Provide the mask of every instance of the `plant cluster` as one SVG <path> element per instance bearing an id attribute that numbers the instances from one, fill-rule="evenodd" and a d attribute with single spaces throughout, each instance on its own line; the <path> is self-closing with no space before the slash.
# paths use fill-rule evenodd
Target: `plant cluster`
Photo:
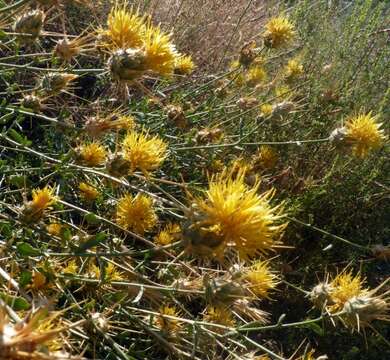
<path id="1" fill-rule="evenodd" d="M 320 1 L 316 6 L 305 0 L 288 10 L 281 10 L 256 23 L 258 34 L 229 57 L 231 65 L 215 74 L 209 74 L 175 46 L 176 32 L 156 24 L 146 0 L 142 8 L 119 0 L 112 3 L 58 0 L 20 0 L 0 3 L 0 87 L 2 98 L 0 109 L 0 360 L 44 359 L 275 359 L 284 360 L 342 358 L 342 351 L 321 345 L 332 332 L 388 349 L 389 344 L 380 326 L 389 321 L 390 294 L 388 279 L 371 272 L 369 266 L 387 266 L 390 250 L 380 233 L 375 237 L 369 210 L 361 208 L 362 219 L 348 214 L 362 193 L 379 212 L 389 190 L 381 180 L 386 166 L 389 77 L 383 70 L 390 54 L 387 29 L 381 23 L 389 9 L 367 0 L 346 8 Z M 349 27 L 339 48 L 323 45 L 336 30 L 329 30 L 332 20 L 337 28 Z M 361 240 L 348 226 L 363 226 L 366 218 L 371 238 Z M 346 43 L 351 44 L 351 69 L 342 64 Z M 314 31 L 315 10 L 325 14 L 319 32 Z M 362 55 L 354 40 L 368 47 L 370 52 Z M 85 27 L 76 22 L 84 16 L 88 21 Z M 345 22 L 330 19 L 336 12 Z M 370 190 L 373 183 L 383 192 Z"/>

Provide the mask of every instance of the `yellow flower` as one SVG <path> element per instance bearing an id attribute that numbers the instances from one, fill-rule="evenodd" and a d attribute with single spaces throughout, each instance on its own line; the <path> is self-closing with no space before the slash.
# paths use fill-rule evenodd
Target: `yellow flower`
<path id="1" fill-rule="evenodd" d="M 167 144 L 156 136 L 151 136 L 147 133 L 144 134 L 133 131 L 126 136 L 123 142 L 124 157 L 131 162 L 131 171 L 135 171 L 137 169 L 141 170 L 145 175 L 159 167 L 167 156 Z"/>
<path id="2" fill-rule="evenodd" d="M 259 260 L 255 262 L 249 267 L 245 269 L 244 274 L 244 278 L 250 283 L 249 288 L 254 294 L 261 298 L 267 298 L 269 290 L 275 288 L 277 284 L 277 276 L 270 271 L 268 262 Z"/>
<path id="3" fill-rule="evenodd" d="M 165 317 L 166 316 L 180 317 L 180 311 L 179 311 L 173 306 L 164 305 L 160 307 L 159 312 L 161 315 L 156 317 L 155 320 L 155 326 L 161 330 L 162 331 L 169 335 L 176 333 L 180 330 L 181 326 L 179 320 L 171 318 Z"/>
<path id="4" fill-rule="evenodd" d="M 210 323 L 213 323 L 229 327 L 233 327 L 235 326 L 235 322 L 232 316 L 232 313 L 227 308 L 223 307 L 216 307 L 208 306 L 204 315 L 204 320 Z M 217 328 L 213 329 L 216 330 Z"/>
<path id="5" fill-rule="evenodd" d="M 262 67 L 256 66 L 251 66 L 246 75 L 246 81 L 248 85 L 248 86 L 253 87 L 257 85 L 265 80 L 267 76 L 265 71 Z"/>
<path id="6" fill-rule="evenodd" d="M 32 201 L 31 203 L 35 210 L 38 211 L 42 211 L 46 209 L 50 206 L 56 203 L 57 199 L 58 199 L 54 194 L 54 188 L 51 188 L 47 186 L 45 188 L 41 189 L 34 189 L 32 192 Z"/>
<path id="7" fill-rule="evenodd" d="M 268 116 L 272 114 L 273 110 L 273 105 L 271 104 L 262 104 L 260 107 L 261 115 L 264 116 Z"/>
<path id="8" fill-rule="evenodd" d="M 121 281 L 124 279 L 122 274 L 112 263 L 108 263 L 104 268 L 104 276 L 105 276 L 104 280 L 109 281 Z M 101 278 L 101 271 L 100 267 L 95 265 L 96 264 L 92 264 L 89 268 L 89 272 L 94 278 L 99 279 Z"/>
<path id="9" fill-rule="evenodd" d="M 191 56 L 187 55 L 181 55 L 177 57 L 176 58 L 174 72 L 179 75 L 187 75 L 192 73 L 195 67 L 195 65 L 193 61 Z"/>
<path id="10" fill-rule="evenodd" d="M 163 246 L 168 245 L 172 243 L 176 240 L 177 240 L 178 235 L 180 235 L 181 231 L 180 225 L 176 224 L 168 223 L 164 228 L 164 229 L 159 232 L 158 235 L 156 235 L 154 239 L 157 244 Z"/>
<path id="11" fill-rule="evenodd" d="M 51 223 L 46 226 L 46 228 L 47 232 L 51 235 L 55 236 L 59 236 L 61 233 L 62 228 L 62 224 L 58 223 Z"/>
<path id="12" fill-rule="evenodd" d="M 102 29 L 99 31 L 104 41 L 104 46 L 112 50 L 134 48 L 142 46 L 144 34 L 146 29 L 145 22 L 145 17 L 139 15 L 138 11 L 130 10 L 132 11 L 127 10 L 128 5 L 127 1 L 121 5 L 117 2 L 108 15 L 107 24 L 107 29 Z"/>
<path id="13" fill-rule="evenodd" d="M 252 163 L 252 168 L 256 170 L 259 169 L 270 169 L 274 168 L 278 160 L 278 155 L 271 147 L 264 145 L 262 146 L 261 146 L 258 152 L 254 157 Z"/>
<path id="14" fill-rule="evenodd" d="M 79 187 L 80 193 L 83 198 L 88 201 L 92 201 L 96 199 L 98 197 L 99 193 L 99 192 L 97 189 L 90 185 L 84 182 L 79 183 Z"/>
<path id="15" fill-rule="evenodd" d="M 346 302 L 353 297 L 358 296 L 365 295 L 368 290 L 363 288 L 363 280 L 360 275 L 353 276 L 351 272 L 341 272 L 330 284 L 330 298 L 334 305 L 332 307 L 333 311 L 337 311 L 341 310 Z"/>
<path id="16" fill-rule="evenodd" d="M 101 165 L 104 163 L 107 154 L 105 148 L 100 144 L 96 142 L 90 142 L 92 143 L 81 145 L 78 149 L 78 156 L 81 161 L 84 165 L 93 167 Z"/>
<path id="17" fill-rule="evenodd" d="M 284 75 L 286 79 L 290 81 L 298 77 L 303 74 L 303 66 L 299 60 L 297 59 L 290 59 L 286 65 L 284 69 Z"/>
<path id="18" fill-rule="evenodd" d="M 245 259 L 269 252 L 279 243 L 280 236 L 286 224 L 279 222 L 283 218 L 281 204 L 272 208 L 270 201 L 274 194 L 274 190 L 270 190 L 260 195 L 258 193 L 260 183 L 257 179 L 253 187 L 248 187 L 245 183 L 245 169 L 239 169 L 236 174 L 226 171 L 211 178 L 208 191 L 204 197 L 196 199 L 193 208 L 193 214 L 189 214 L 193 223 L 186 231 L 186 236 L 190 246 L 193 250 L 202 249 L 202 253 L 207 251 L 214 256 L 221 257 L 227 248 L 231 247 L 237 250 L 240 256 Z"/>
<path id="19" fill-rule="evenodd" d="M 277 97 L 288 99 L 292 94 L 291 90 L 288 86 L 284 85 L 286 86 L 280 86 L 276 88 L 275 89 L 275 93 Z"/>
<path id="20" fill-rule="evenodd" d="M 62 273 L 67 274 L 77 275 L 78 273 L 78 267 L 75 260 L 70 260 L 62 270 Z"/>
<path id="21" fill-rule="evenodd" d="M 134 197 L 129 194 L 127 194 L 119 200 L 117 206 L 117 216 L 116 220 L 119 225 L 124 228 L 135 232 L 142 235 L 146 231 L 150 230 L 157 224 L 157 216 L 153 208 L 153 202 L 151 198 L 143 194 L 139 194 Z"/>
<path id="22" fill-rule="evenodd" d="M 34 290 L 40 290 L 44 289 L 47 284 L 47 279 L 45 275 L 38 271 L 33 270 L 35 271 L 32 272 L 32 276 L 30 288 Z"/>
<path id="23" fill-rule="evenodd" d="M 370 151 L 380 148 L 383 142 L 386 138 L 381 129 L 380 130 L 381 124 L 376 122 L 378 117 L 379 116 L 373 116 L 371 112 L 366 114 L 362 113 L 347 120 L 345 125 L 346 137 L 346 142 L 352 147 L 352 151 L 354 155 L 360 158 L 366 157 Z"/>
<path id="24" fill-rule="evenodd" d="M 145 52 L 145 62 L 146 68 L 160 75 L 170 75 L 174 72 L 175 66 L 178 56 L 178 54 L 171 40 L 171 35 L 169 34 L 163 33 L 159 27 L 155 27 L 149 24 L 146 29 L 143 48 Z"/>
<path id="25" fill-rule="evenodd" d="M 269 22 L 265 25 L 264 42 L 265 46 L 272 48 L 278 48 L 286 45 L 291 42 L 295 35 L 294 27 L 287 18 L 281 17 L 277 17 L 269 20 Z"/>

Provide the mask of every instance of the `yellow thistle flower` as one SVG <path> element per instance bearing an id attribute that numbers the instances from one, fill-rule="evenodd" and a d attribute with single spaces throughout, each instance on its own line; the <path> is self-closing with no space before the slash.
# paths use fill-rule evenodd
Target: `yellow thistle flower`
<path id="1" fill-rule="evenodd" d="M 363 284 L 364 280 L 361 278 L 360 274 L 353 276 L 351 272 L 341 272 L 330 284 L 330 298 L 333 304 L 332 308 L 332 312 L 341 310 L 346 302 L 350 299 L 354 297 L 363 295 L 367 294 L 367 289 L 363 288 Z"/>
<path id="2" fill-rule="evenodd" d="M 128 134 L 123 141 L 123 150 L 125 159 L 129 160 L 131 165 L 131 173 L 137 169 L 141 170 L 146 175 L 160 166 L 167 156 L 167 144 L 157 136 L 151 136 L 147 133 L 140 133 L 133 131 Z"/>
<path id="3" fill-rule="evenodd" d="M 303 65 L 301 63 L 298 59 L 290 59 L 286 65 L 284 69 L 284 75 L 286 79 L 290 81 L 302 75 L 304 71 L 303 69 Z"/>
<path id="4" fill-rule="evenodd" d="M 380 130 L 381 124 L 377 123 L 378 115 L 373 117 L 372 112 L 366 114 L 362 113 L 356 116 L 349 118 L 345 124 L 345 137 L 346 141 L 351 147 L 354 155 L 360 158 L 366 157 L 370 151 L 380 148 L 386 138 L 381 129 Z"/>
<path id="5" fill-rule="evenodd" d="M 95 142 L 90 143 L 81 145 L 77 150 L 78 158 L 82 164 L 93 167 L 101 165 L 104 163 L 107 155 L 105 148 L 99 143 Z"/>
<path id="6" fill-rule="evenodd" d="M 51 235 L 55 236 L 59 236 L 61 233 L 62 228 L 62 224 L 58 223 L 51 223 L 46 226 L 46 228 L 47 232 Z"/>
<path id="7" fill-rule="evenodd" d="M 78 273 L 78 267 L 75 260 L 70 260 L 62 270 L 63 275 L 64 274 L 68 274 L 77 275 Z"/>
<path id="8" fill-rule="evenodd" d="M 267 104 L 262 104 L 260 107 L 260 111 L 262 116 L 266 117 L 272 114 L 273 110 L 273 106 L 274 105 L 270 104 L 265 103 Z"/>
<path id="9" fill-rule="evenodd" d="M 105 276 L 104 280 L 109 281 L 121 281 L 124 279 L 123 274 L 111 263 L 109 263 L 105 266 L 104 271 L 104 276 Z M 92 264 L 89 268 L 89 272 L 94 278 L 99 279 L 101 278 L 101 271 L 100 267 L 95 265 L 96 264 Z"/>
<path id="10" fill-rule="evenodd" d="M 154 27 L 150 23 L 146 29 L 143 48 L 145 52 L 145 62 L 146 68 L 160 75 L 171 75 L 174 71 L 178 56 L 178 54 L 171 40 L 171 35 L 162 32 L 162 30 L 158 27 Z"/>
<path id="11" fill-rule="evenodd" d="M 250 67 L 246 75 L 246 81 L 248 86 L 253 87 L 264 81 L 266 79 L 267 75 L 265 71 L 262 67 L 257 66 L 254 66 Z"/>
<path id="12" fill-rule="evenodd" d="M 181 55 L 176 57 L 174 72 L 179 75 L 188 75 L 192 73 L 195 67 L 195 65 L 193 61 L 191 56 L 187 55 Z"/>
<path id="13" fill-rule="evenodd" d="M 68 89 L 71 82 L 78 78 L 78 76 L 73 74 L 56 72 L 49 72 L 40 79 L 39 84 L 40 88 L 48 95 L 57 95 L 58 93 L 66 91 Z"/>
<path id="14" fill-rule="evenodd" d="M 173 306 L 164 305 L 160 307 L 159 311 L 160 315 L 155 318 L 155 326 L 168 335 L 172 335 L 178 332 L 181 328 L 181 324 L 179 320 L 166 317 L 164 315 L 168 316 L 179 317 L 181 316 L 180 311 Z"/>
<path id="15" fill-rule="evenodd" d="M 244 278 L 250 283 L 249 288 L 254 294 L 261 298 L 267 298 L 269 291 L 276 287 L 277 283 L 277 276 L 270 271 L 268 262 L 258 260 L 249 267 L 244 270 Z"/>
<path id="16" fill-rule="evenodd" d="M 234 327 L 235 325 L 235 321 L 232 315 L 231 311 L 224 307 L 217 307 L 209 306 L 206 308 L 206 312 L 204 315 L 204 320 L 210 323 L 213 323 L 221 325 L 228 327 Z"/>
<path id="17" fill-rule="evenodd" d="M 236 175 L 227 171 L 214 176 L 210 179 L 209 188 L 204 197 L 196 199 L 193 208 L 193 213 L 189 214 L 192 224 L 185 231 L 185 236 L 189 243 L 189 248 L 195 252 L 199 249 L 201 253 L 221 257 L 227 248 L 231 247 L 235 249 L 241 257 L 245 259 L 269 252 L 279 243 L 279 237 L 287 224 L 279 222 L 283 218 L 281 204 L 272 208 L 270 201 L 274 194 L 274 190 L 269 190 L 261 195 L 257 194 L 260 184 L 257 178 L 253 187 L 248 187 L 245 183 L 245 169 L 239 169 Z"/>
<path id="18" fill-rule="evenodd" d="M 92 201 L 96 199 L 99 195 L 99 191 L 94 187 L 84 182 L 81 182 L 79 185 L 80 194 L 83 198 L 84 199 L 88 201 Z"/>
<path id="19" fill-rule="evenodd" d="M 276 96 L 281 98 L 286 99 L 292 96 L 291 88 L 286 85 L 283 86 L 280 86 L 275 88 L 275 94 Z"/>
<path id="20" fill-rule="evenodd" d="M 272 48 L 277 48 L 282 47 L 286 45 L 292 41 L 295 35 L 294 27 L 287 18 L 281 17 L 277 17 L 269 20 L 265 27 L 266 30 L 264 34 L 264 42 L 265 46 Z"/>
<path id="21" fill-rule="evenodd" d="M 134 197 L 129 194 L 127 194 L 119 200 L 117 206 L 117 216 L 116 220 L 119 225 L 124 228 L 135 232 L 138 234 L 143 235 L 145 231 L 151 230 L 157 224 L 157 216 L 153 208 L 153 202 L 151 198 L 143 194 L 139 194 Z"/>
<path id="22" fill-rule="evenodd" d="M 127 1 L 121 5 L 117 2 L 108 15 L 107 24 L 107 29 L 100 29 L 99 31 L 104 42 L 104 46 L 112 50 L 132 48 L 140 47 L 142 46 L 146 28 L 145 23 L 145 17 L 139 15 L 138 11 L 127 9 L 128 5 Z"/>
<path id="23" fill-rule="evenodd" d="M 54 204 L 55 204 L 58 199 L 54 194 L 55 189 L 47 186 L 46 186 L 42 189 L 34 189 L 32 192 L 32 200 L 31 205 L 37 210 L 42 211 L 46 209 L 50 206 Z"/>
<path id="24" fill-rule="evenodd" d="M 159 232 L 155 237 L 154 239 L 157 244 L 163 246 L 168 245 L 172 243 L 177 239 L 181 232 L 181 230 L 180 225 L 171 223 L 168 223 L 164 228 L 164 229 Z"/>
<path id="25" fill-rule="evenodd" d="M 269 146 L 265 145 L 261 146 L 257 154 L 253 157 L 252 164 L 252 168 L 256 170 L 261 169 L 273 169 L 275 166 L 278 160 L 278 156 L 276 152 Z"/>
<path id="26" fill-rule="evenodd" d="M 30 286 L 29 287 L 34 290 L 40 290 L 44 289 L 47 284 L 47 279 L 45 275 L 38 271 L 35 271 L 35 269 L 32 273 L 32 277 Z"/>

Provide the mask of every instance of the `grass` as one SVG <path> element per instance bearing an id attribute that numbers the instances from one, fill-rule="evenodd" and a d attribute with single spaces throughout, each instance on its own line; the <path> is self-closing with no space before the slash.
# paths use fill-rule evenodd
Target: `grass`
<path id="1" fill-rule="evenodd" d="M 122 73 L 112 69 L 114 51 L 96 31 L 107 27 L 106 20 L 112 4 L 104 1 L 92 7 L 69 1 L 49 7 L 31 2 L 1 1 L 0 120 L 0 318 L 9 328 L 26 316 L 32 328 L 11 347 L 0 335 L 0 359 L 17 360 L 27 352 L 37 360 L 66 358 L 109 359 L 317 359 L 326 354 L 329 359 L 378 359 L 390 356 L 388 320 L 389 234 L 389 120 L 389 7 L 386 2 L 369 0 L 329 2 L 325 1 L 162 1 L 137 1 L 133 5 L 172 36 L 171 41 L 180 53 L 191 55 L 196 66 L 192 74 L 178 75 L 172 66 L 170 76 L 161 76 L 156 66 L 149 71 L 142 68 L 132 81 L 121 81 Z M 348 124 L 349 118 L 371 112 L 378 117 L 384 134 L 380 145 L 363 158 L 355 157 L 349 136 L 331 142 L 331 132 Z M 321 282 L 334 287 L 333 279 L 344 270 L 363 277 L 360 291 L 348 293 L 346 303 L 336 302 L 331 289 L 319 308 L 314 306 L 312 289 Z M 26 44 L 15 35 L 13 26 L 21 13 L 38 8 L 47 14 L 39 38 Z M 265 30 L 270 17 L 287 17 L 295 29 L 295 39 L 279 49 L 267 46 Z M 67 37 L 90 33 L 86 48 L 66 64 L 54 51 L 55 41 Z M 58 92 L 42 87 L 42 79 L 51 72 L 75 74 L 79 76 Z M 138 148 L 128 136 L 128 150 L 121 145 L 128 134 L 135 131 L 165 142 L 167 149 L 153 139 Z M 91 167 L 82 148 L 96 140 L 105 150 Z M 272 226 L 286 224 L 282 236 L 264 220 L 266 215 L 273 219 L 280 204 L 284 217 L 270 221 Z M 255 253 L 268 230 L 273 248 L 264 253 Z M 248 68 L 231 63 L 241 58 L 242 63 L 255 52 L 258 65 Z M 369 309 L 348 310 L 358 297 L 373 306 Z M 48 187 L 54 192 L 47 198 L 34 196 L 33 190 Z M 263 261 L 262 271 L 254 272 L 253 261 Z M 295 76 L 286 76 L 286 66 L 294 67 L 295 60 Z M 81 181 L 97 191 L 81 192 Z M 55 329 L 51 335 L 40 340 L 34 336 Z M 116 204 L 126 194 L 131 194 L 123 204 L 121 211 Z M 350 317 L 351 313 L 360 317 L 360 329 Z M 135 211 L 134 202 L 144 196 L 152 201 L 139 202 Z M 25 95 L 33 95 L 34 104 L 27 103 Z M 369 291 L 381 284 L 377 294 Z M 27 314 L 36 314 L 34 324 Z"/>

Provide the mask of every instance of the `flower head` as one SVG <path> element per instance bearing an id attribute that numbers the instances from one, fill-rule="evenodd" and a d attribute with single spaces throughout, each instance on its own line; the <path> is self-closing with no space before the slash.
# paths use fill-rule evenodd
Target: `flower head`
<path id="1" fill-rule="evenodd" d="M 151 136 L 147 133 L 139 133 L 132 130 L 125 138 L 123 142 L 123 150 L 125 158 L 130 161 L 131 167 L 131 171 L 140 170 L 145 174 L 158 168 L 167 156 L 167 144 L 157 136 Z"/>
<path id="2" fill-rule="evenodd" d="M 167 305 L 162 305 L 159 310 L 160 315 L 156 317 L 155 322 L 155 326 L 163 332 L 168 335 L 172 335 L 177 333 L 181 328 L 181 324 L 178 319 L 169 318 L 168 316 L 175 317 L 180 317 L 180 311 L 176 307 Z"/>
<path id="3" fill-rule="evenodd" d="M 142 235 L 146 231 L 150 230 L 157 224 L 157 216 L 153 208 L 153 202 L 151 198 L 143 194 L 139 194 L 134 197 L 129 194 L 127 194 L 119 200 L 117 206 L 117 215 L 116 220 L 118 224 L 124 228 L 135 232 Z"/>
<path id="4" fill-rule="evenodd" d="M 46 186 L 42 189 L 34 189 L 32 192 L 32 200 L 31 205 L 37 210 L 42 211 L 46 209 L 57 201 L 57 197 L 54 194 L 54 190 L 56 189 Z"/>
<path id="5" fill-rule="evenodd" d="M 80 182 L 79 187 L 80 193 L 83 198 L 88 201 L 92 201 L 96 199 L 98 197 L 99 193 L 99 191 L 94 187 L 84 182 Z"/>
<path id="6" fill-rule="evenodd" d="M 234 327 L 235 323 L 235 321 L 233 317 L 232 318 L 232 313 L 227 308 L 220 306 L 216 307 L 211 306 L 207 307 L 206 312 L 204 315 L 204 320 L 211 323 L 215 323 L 221 325 L 229 327 Z"/>
<path id="7" fill-rule="evenodd" d="M 270 271 L 268 262 L 262 261 L 255 261 L 250 267 L 245 269 L 244 273 L 244 277 L 249 283 L 249 290 L 259 297 L 264 298 L 268 297 L 268 291 L 276 287 L 277 283 L 277 276 Z"/>
<path id="8" fill-rule="evenodd" d="M 32 10 L 23 14 L 19 17 L 16 20 L 13 27 L 15 33 L 19 33 L 18 38 L 20 42 L 28 44 L 34 42 L 39 36 L 41 32 L 44 23 L 45 15 L 43 11 L 39 10 Z"/>
<path id="9" fill-rule="evenodd" d="M 251 66 L 247 72 L 246 77 L 246 81 L 248 85 L 248 86 L 253 87 L 264 81 L 266 79 L 267 75 L 265 71 L 262 67 L 258 66 Z"/>
<path id="10" fill-rule="evenodd" d="M 174 70 L 175 74 L 182 75 L 188 75 L 192 73 L 195 67 L 195 65 L 193 61 L 191 56 L 187 55 L 181 55 L 176 57 Z"/>
<path id="11" fill-rule="evenodd" d="M 146 62 L 146 68 L 159 75 L 170 75 L 174 72 L 175 66 L 177 62 L 178 54 L 171 40 L 171 35 L 163 32 L 159 27 L 155 27 L 149 24 L 146 29 L 143 47 L 146 55 L 145 64 Z"/>
<path id="12" fill-rule="evenodd" d="M 269 21 L 265 26 L 266 30 L 264 34 L 264 44 L 268 47 L 274 48 L 278 48 L 287 45 L 294 38 L 295 34 L 294 26 L 290 22 L 287 18 L 281 17 L 276 17 L 269 20 Z"/>
<path id="13" fill-rule="evenodd" d="M 253 157 L 252 164 L 252 168 L 256 170 L 259 169 L 270 169 L 274 168 L 278 160 L 278 155 L 273 148 L 272 148 L 268 146 L 264 145 L 262 146 L 261 146 L 257 154 Z"/>
<path id="14" fill-rule="evenodd" d="M 284 74 L 285 78 L 289 81 L 291 81 L 302 75 L 304 70 L 303 67 L 302 63 L 297 59 L 290 59 L 286 65 L 284 69 Z"/>
<path id="15" fill-rule="evenodd" d="M 330 297 L 333 304 L 332 309 L 337 311 L 342 309 L 346 302 L 350 299 L 356 296 L 361 296 L 367 294 L 367 289 L 363 288 L 363 280 L 360 275 L 353 276 L 351 272 L 343 272 L 337 276 L 330 284 Z"/>
<path id="16" fill-rule="evenodd" d="M 125 1 L 121 6 L 117 2 L 108 15 L 107 24 L 107 29 L 102 29 L 99 31 L 104 41 L 104 46 L 112 50 L 140 47 L 142 44 L 145 31 L 145 17 L 139 15 L 138 11 L 132 10 L 127 10 L 128 5 Z"/>
<path id="17" fill-rule="evenodd" d="M 283 217 L 281 205 L 272 207 L 270 201 L 274 194 L 273 189 L 260 195 L 258 193 L 260 183 L 257 179 L 253 187 L 248 187 L 245 183 L 245 170 L 239 169 L 236 175 L 226 171 L 211 178 L 208 190 L 203 198 L 196 199 L 193 208 L 193 212 L 190 216 L 191 224 L 186 231 L 185 235 L 189 243 L 190 248 L 195 251 L 199 248 L 214 256 L 221 257 L 227 248 L 234 248 L 241 257 L 245 259 L 269 252 L 278 244 L 280 235 L 287 224 L 280 222 Z"/>
<path id="18" fill-rule="evenodd" d="M 178 224 L 168 223 L 155 237 L 154 239 L 157 244 L 163 246 L 168 245 L 174 242 L 180 234 L 181 233 L 181 229 L 179 225 Z"/>
<path id="19" fill-rule="evenodd" d="M 106 156 L 107 154 L 105 149 L 100 143 L 94 142 L 89 143 L 81 145 L 77 150 L 77 157 L 80 162 L 85 165 L 93 167 L 101 165 L 105 162 Z"/>
<path id="20" fill-rule="evenodd" d="M 373 116 L 371 112 L 366 114 L 362 113 L 347 120 L 345 124 L 345 140 L 351 147 L 354 155 L 360 158 L 366 157 L 370 151 L 380 148 L 383 142 L 386 138 L 381 129 L 380 130 L 381 124 L 377 122 L 378 116 Z"/>

